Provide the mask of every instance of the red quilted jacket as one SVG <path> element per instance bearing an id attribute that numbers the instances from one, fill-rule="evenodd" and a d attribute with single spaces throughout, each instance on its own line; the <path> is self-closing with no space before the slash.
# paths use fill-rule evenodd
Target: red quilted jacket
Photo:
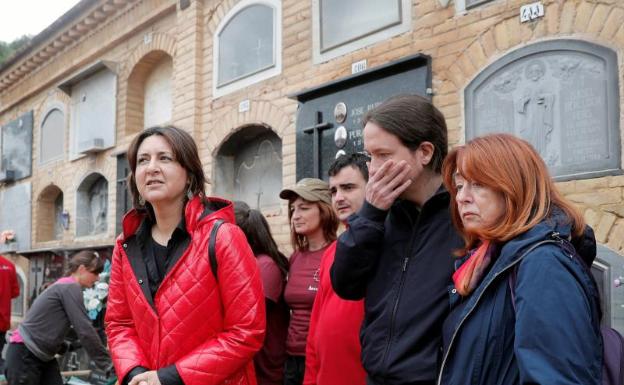
<path id="1" fill-rule="evenodd" d="M 223 208 L 202 218 L 204 206 L 196 196 L 185 207 L 186 228 L 192 238 L 188 248 L 167 274 L 154 297 L 152 306 L 141 289 L 149 283 L 136 279 L 131 258 L 141 258 L 141 255 L 128 255 L 126 240 L 135 234 L 143 218 L 138 212 L 132 210 L 123 219 L 123 235 L 118 238 L 114 249 L 106 318 L 106 330 L 111 353 L 118 377 L 122 379 L 135 367 L 140 366 L 153 370 L 174 364 L 185 385 L 208 385 L 219 384 L 256 385 L 252 357 L 262 346 L 265 329 L 265 309 L 261 280 L 254 256 L 241 230 L 234 224 L 234 216 L 231 202 L 211 197 L 210 202 Z M 218 283 L 212 273 L 207 252 L 210 232 L 215 220 L 220 218 L 227 220 L 218 231 L 216 246 L 218 266 Z"/>

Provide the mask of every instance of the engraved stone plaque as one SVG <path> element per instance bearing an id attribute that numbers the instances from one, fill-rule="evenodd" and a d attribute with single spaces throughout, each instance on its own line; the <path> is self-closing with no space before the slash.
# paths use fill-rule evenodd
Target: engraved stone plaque
<path id="1" fill-rule="evenodd" d="M 552 175 L 561 180 L 587 178 L 620 173 L 619 101 L 616 54 L 610 49 L 587 42 L 571 40 L 559 40 L 533 44 L 509 54 L 487 68 L 470 83 L 465 92 L 466 126 L 466 140 L 492 132 L 508 132 L 523 138 L 532 144 L 545 161 Z"/>

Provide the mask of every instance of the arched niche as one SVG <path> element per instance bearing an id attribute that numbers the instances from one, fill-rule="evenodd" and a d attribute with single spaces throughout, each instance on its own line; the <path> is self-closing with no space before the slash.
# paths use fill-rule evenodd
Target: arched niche
<path id="1" fill-rule="evenodd" d="M 252 125 L 241 128 L 223 143 L 217 153 L 215 175 L 215 194 L 234 200 L 243 200 L 253 208 L 264 210 L 274 208 L 278 208 L 280 204 L 279 193 L 282 188 L 282 141 L 270 128 L 260 125 Z"/>
<path id="2" fill-rule="evenodd" d="M 63 159 L 64 155 L 65 129 L 66 122 L 65 119 L 65 115 L 61 109 L 57 108 L 51 108 L 46 114 L 41 125 L 40 148 L 40 163 L 43 164 L 56 160 Z"/>
<path id="3" fill-rule="evenodd" d="M 213 36 L 214 50 L 214 61 L 213 66 L 215 77 L 213 84 L 213 94 L 218 97 L 261 81 L 281 73 L 281 45 L 281 11 L 282 5 L 280 0 L 244 0 L 237 3 L 221 20 Z"/>
<path id="4" fill-rule="evenodd" d="M 147 127 L 171 122 L 172 110 L 173 68 L 173 59 L 167 52 L 156 50 L 148 53 L 134 66 L 128 78 L 126 117 L 127 134 L 134 134 Z"/>
<path id="5" fill-rule="evenodd" d="M 93 173 L 85 178 L 78 188 L 76 198 L 76 236 L 85 236 L 106 233 L 108 224 L 107 218 L 108 204 L 108 182 L 100 173 Z"/>
<path id="6" fill-rule="evenodd" d="M 64 229 L 62 215 L 64 209 L 63 202 L 64 197 L 61 189 L 55 185 L 49 185 L 40 194 L 37 201 L 37 225 L 36 229 L 37 241 L 40 242 L 62 239 Z"/>

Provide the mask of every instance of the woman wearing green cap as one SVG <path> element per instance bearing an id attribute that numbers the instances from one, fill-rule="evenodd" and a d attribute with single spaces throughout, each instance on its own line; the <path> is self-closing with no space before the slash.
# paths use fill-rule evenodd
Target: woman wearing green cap
<path id="1" fill-rule="evenodd" d="M 335 239 L 338 226 L 338 219 L 331 206 L 331 197 L 328 184 L 320 179 L 310 178 L 303 178 L 293 188 L 281 190 L 280 197 L 289 201 L 289 214 L 291 241 L 294 251 L 290 258 L 290 265 L 288 281 L 285 290 L 284 297 L 292 312 L 289 325 L 286 346 L 288 356 L 285 367 L 284 378 L 284 385 L 302 385 L 305 363 L 306 342 L 310 317 L 319 282 L 319 269 L 322 255 L 330 244 Z"/>

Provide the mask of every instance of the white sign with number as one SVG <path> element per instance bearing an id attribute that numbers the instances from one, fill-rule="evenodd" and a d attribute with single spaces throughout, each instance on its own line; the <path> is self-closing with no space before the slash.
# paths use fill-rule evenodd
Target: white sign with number
<path id="1" fill-rule="evenodd" d="M 355 74 L 366 70 L 367 68 L 367 60 L 366 59 L 353 63 L 352 64 L 352 74 Z"/>
<path id="2" fill-rule="evenodd" d="M 522 6 L 520 10 L 520 20 L 522 23 L 526 22 L 531 21 L 544 16 L 544 5 L 540 2 L 534 3 Z"/>

